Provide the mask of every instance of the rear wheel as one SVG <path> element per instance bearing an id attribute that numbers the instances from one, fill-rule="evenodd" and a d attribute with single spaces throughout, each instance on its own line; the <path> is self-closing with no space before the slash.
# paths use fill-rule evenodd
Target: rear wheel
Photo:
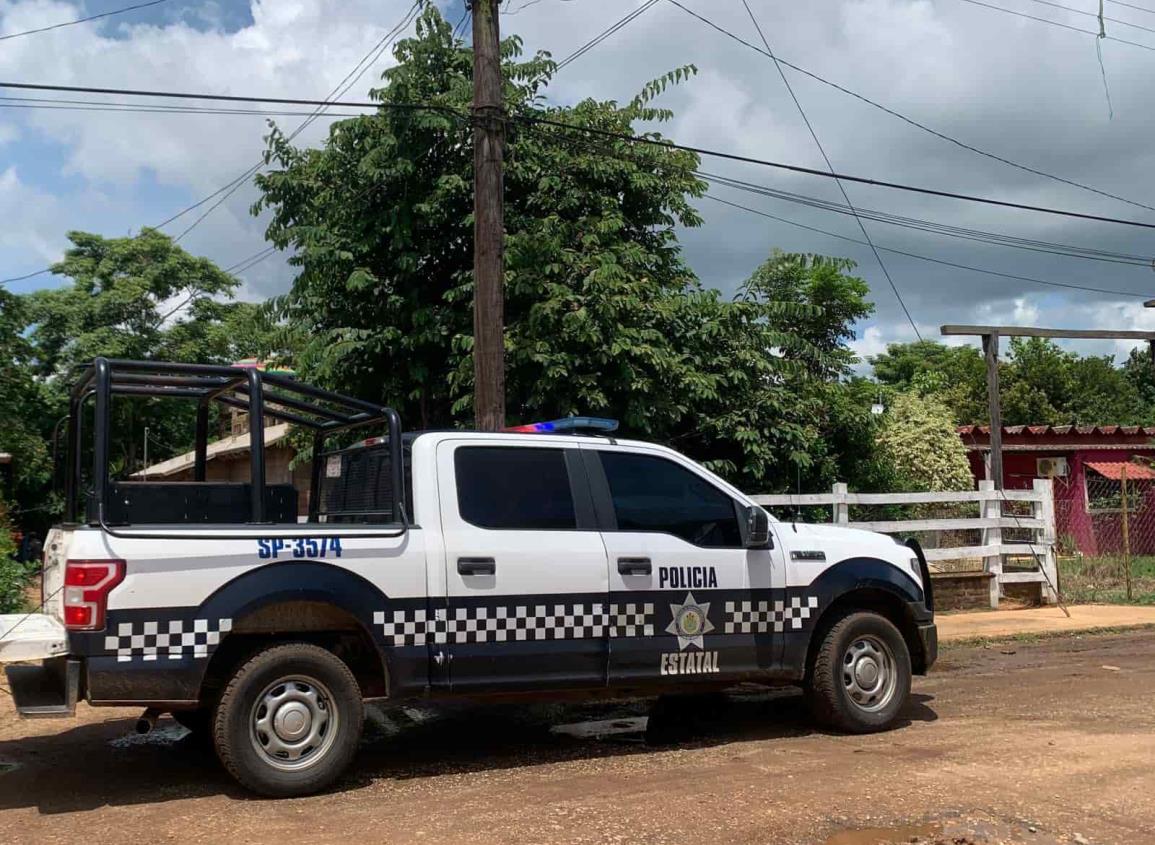
<path id="1" fill-rule="evenodd" d="M 265 796 L 280 797 L 308 794 L 325 788 L 345 770 L 355 753 L 361 736 L 364 717 L 360 687 L 347 666 L 330 652 L 311 644 L 291 643 L 272 647 L 256 654 L 237 669 L 222 693 L 212 721 L 214 744 L 223 765 L 242 785 Z"/>
<path id="2" fill-rule="evenodd" d="M 808 695 L 812 711 L 821 722 L 837 729 L 853 733 L 865 733 L 884 730 L 890 727 L 907 701 L 911 683 L 911 662 L 906 642 L 896 627 L 886 618 L 872 612 L 854 612 L 840 619 L 826 632 L 815 656 L 808 683 Z"/>

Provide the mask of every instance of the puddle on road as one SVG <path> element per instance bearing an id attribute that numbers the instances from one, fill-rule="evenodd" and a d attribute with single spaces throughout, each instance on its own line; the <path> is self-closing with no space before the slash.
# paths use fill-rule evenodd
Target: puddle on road
<path id="1" fill-rule="evenodd" d="M 185 728 L 174 723 L 170 725 L 162 725 L 155 728 L 146 734 L 131 733 L 110 740 L 109 745 L 116 748 L 125 748 L 146 746 L 161 747 L 171 746 L 184 739 L 190 733 Z"/>
<path id="2" fill-rule="evenodd" d="M 0 776 L 9 773 L 18 769 L 20 764 L 10 761 L 0 760 Z"/>
<path id="3" fill-rule="evenodd" d="M 560 734 L 582 739 L 600 739 L 610 737 L 644 733 L 647 725 L 647 716 L 587 721 L 568 724 L 555 725 L 550 728 L 551 733 Z"/>

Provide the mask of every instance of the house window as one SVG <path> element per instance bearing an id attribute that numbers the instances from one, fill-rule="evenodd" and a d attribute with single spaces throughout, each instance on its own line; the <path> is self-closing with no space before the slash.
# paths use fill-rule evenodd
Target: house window
<path id="1" fill-rule="evenodd" d="M 1085 499 L 1087 512 L 1093 514 L 1121 513 L 1123 507 L 1123 482 L 1119 472 L 1113 469 L 1104 474 L 1088 466 L 1084 476 Z M 1146 477 L 1136 478 L 1128 477 L 1126 482 L 1127 502 L 1127 512 L 1134 514 L 1141 510 L 1146 497 L 1151 488 L 1152 480 Z M 1135 473 L 1146 476 L 1149 471 L 1144 466 L 1136 465 Z"/>

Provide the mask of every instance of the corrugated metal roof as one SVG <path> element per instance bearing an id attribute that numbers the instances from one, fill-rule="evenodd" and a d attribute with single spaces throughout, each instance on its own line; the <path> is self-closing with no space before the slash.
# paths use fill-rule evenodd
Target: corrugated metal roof
<path id="1" fill-rule="evenodd" d="M 1004 435 L 1019 435 L 1026 434 L 1034 436 L 1057 435 L 1061 436 L 1073 433 L 1080 435 L 1104 435 L 1109 436 L 1119 434 L 1131 436 L 1140 435 L 1155 437 L 1155 426 L 1144 427 L 1111 425 L 1096 426 L 1050 425 L 1030 425 L 1026 426 L 1004 426 L 1002 430 Z M 981 434 L 990 435 L 990 425 L 964 425 L 957 428 L 959 435 Z"/>
<path id="2" fill-rule="evenodd" d="M 1086 462 L 1085 466 L 1107 478 L 1115 480 L 1121 480 L 1123 468 L 1126 466 L 1127 480 L 1155 480 L 1155 472 L 1150 465 L 1131 462 L 1097 462 Z"/>

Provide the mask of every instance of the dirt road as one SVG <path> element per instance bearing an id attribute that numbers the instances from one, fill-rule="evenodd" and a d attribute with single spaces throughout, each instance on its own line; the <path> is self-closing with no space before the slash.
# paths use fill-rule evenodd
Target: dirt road
<path id="1" fill-rule="evenodd" d="M 83 709 L 77 721 L 16 721 L 9 702 L 0 695 L 0 843 L 309 842 L 453 843 L 460 842 L 823 843 L 845 845 L 891 842 L 956 843 L 1155 843 L 1155 631 L 1078 637 L 982 649 L 947 650 L 930 678 L 919 679 L 902 729 L 867 737 L 832 736 L 810 728 L 796 696 L 745 695 L 700 703 L 705 719 L 697 737 L 665 750 L 646 747 L 639 738 L 643 709 L 623 705 L 537 708 L 414 708 L 377 715 L 354 770 L 337 792 L 306 799 L 277 802 L 252 799 L 235 788 L 204 749 L 167 720 L 147 739 L 131 736 L 135 712 Z"/>

